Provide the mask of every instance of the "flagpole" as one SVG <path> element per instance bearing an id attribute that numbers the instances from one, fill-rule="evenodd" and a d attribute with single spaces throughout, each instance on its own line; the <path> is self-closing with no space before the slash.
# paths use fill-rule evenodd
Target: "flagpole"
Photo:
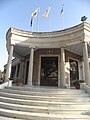
<path id="1" fill-rule="evenodd" d="M 39 26 L 38 19 L 38 15 L 37 18 L 37 27 L 36 32 L 38 32 Z"/>
<path id="2" fill-rule="evenodd" d="M 32 32 L 33 32 L 34 20 L 33 21 L 32 28 Z"/>
<path id="3" fill-rule="evenodd" d="M 50 28 L 50 32 L 51 30 L 51 12 L 50 15 L 50 19 L 49 17 L 50 21 L 49 19 Z M 51 8 L 50 7 L 50 9 L 51 9 Z"/>
<path id="4" fill-rule="evenodd" d="M 51 14 L 49 15 L 51 8 L 50 4 L 49 7 L 48 7 L 43 15 L 43 19 L 44 18 L 48 20 L 49 24 L 49 28 L 48 28 L 50 32 L 51 30 Z M 49 19 L 47 19 L 47 18 L 48 18 Z"/>
<path id="5" fill-rule="evenodd" d="M 62 29 L 64 29 L 64 14 L 62 14 Z"/>
<path id="6" fill-rule="evenodd" d="M 39 14 L 37 17 L 37 30 L 36 30 L 38 33 L 39 29 Z M 40 6 L 39 8 L 39 12 L 38 13 L 40 12 Z"/>
<path id="7" fill-rule="evenodd" d="M 61 29 L 64 29 L 64 5 L 62 5 L 61 14 L 61 19 L 62 25 Z"/>

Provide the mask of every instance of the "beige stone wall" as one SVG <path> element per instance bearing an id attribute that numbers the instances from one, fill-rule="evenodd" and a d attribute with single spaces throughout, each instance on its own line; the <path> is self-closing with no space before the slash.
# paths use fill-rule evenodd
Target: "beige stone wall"
<path id="1" fill-rule="evenodd" d="M 60 55 L 61 52 L 60 49 L 39 49 L 35 51 L 34 58 L 34 65 L 33 78 L 33 84 L 37 85 L 38 83 L 38 77 L 39 67 L 39 63 L 40 55 L 49 55 L 48 50 L 52 50 L 51 51 L 50 55 Z M 69 62 L 69 58 L 75 59 L 79 61 L 81 61 L 81 56 L 77 55 L 76 54 L 65 50 L 65 65 L 67 68 L 66 64 Z M 66 69 L 65 71 L 65 75 L 66 83 L 69 84 L 69 78 L 70 80 L 69 76 L 70 76 L 68 72 L 67 71 Z"/>
<path id="2" fill-rule="evenodd" d="M 34 62 L 33 77 L 33 85 L 38 85 L 38 77 L 39 69 L 40 55 L 44 55 L 42 56 L 47 55 L 59 55 L 60 57 L 61 50 L 57 48 L 58 49 L 42 49 L 35 50 L 34 55 Z M 74 53 L 70 52 L 66 50 L 65 51 L 65 75 L 66 83 L 69 84 L 70 80 L 70 74 L 67 68 L 69 67 L 69 58 L 74 59 L 78 61 L 81 61 L 81 56 L 78 55 Z M 26 60 L 29 59 L 29 55 L 28 54 L 25 58 Z M 49 54 L 49 50 L 52 52 L 50 53 Z"/>
<path id="3" fill-rule="evenodd" d="M 71 52 L 67 51 L 65 51 L 66 58 L 66 62 L 67 62 L 69 58 L 73 58 L 74 59 L 82 61 L 81 60 L 81 56 Z"/>

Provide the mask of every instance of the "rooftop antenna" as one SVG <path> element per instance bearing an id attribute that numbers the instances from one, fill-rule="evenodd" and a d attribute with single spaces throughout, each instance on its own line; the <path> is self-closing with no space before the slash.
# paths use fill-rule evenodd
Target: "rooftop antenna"
<path id="1" fill-rule="evenodd" d="M 81 19 L 82 22 L 86 21 L 87 17 L 86 16 L 82 16 Z"/>

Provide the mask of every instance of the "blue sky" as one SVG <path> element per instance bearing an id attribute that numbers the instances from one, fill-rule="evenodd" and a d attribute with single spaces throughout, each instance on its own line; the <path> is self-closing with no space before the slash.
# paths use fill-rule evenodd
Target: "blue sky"
<path id="1" fill-rule="evenodd" d="M 42 32 L 42 31 L 46 32 L 51 30 L 52 31 L 57 31 L 61 29 L 62 29 L 62 18 L 60 14 L 61 8 L 62 8 L 62 4 L 64 4 L 64 28 L 68 28 L 76 25 L 80 23 L 81 23 L 81 17 L 85 15 L 86 16 L 88 17 L 87 22 L 89 22 L 90 24 L 90 0 L 0 0 L 0 70 L 3 70 L 3 66 L 7 63 L 8 55 L 6 47 L 6 33 L 9 28 L 12 27 L 28 31 L 30 31 L 32 30 L 30 26 L 30 22 L 32 11 L 33 13 L 36 8 L 40 7 L 40 11 L 38 16 L 39 17 L 35 18 L 33 26 L 33 31 L 38 31 Z M 49 5 L 51 6 L 51 10 L 48 18 L 46 19 L 42 18 L 42 16 Z M 50 26 L 50 20 L 51 22 L 51 29 Z M 36 27 L 38 26 L 38 28 Z M 38 22 L 38 25 L 37 24 Z"/>

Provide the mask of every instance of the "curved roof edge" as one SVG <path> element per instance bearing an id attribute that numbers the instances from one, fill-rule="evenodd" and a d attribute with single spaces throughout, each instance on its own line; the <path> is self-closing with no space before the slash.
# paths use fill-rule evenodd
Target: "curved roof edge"
<path id="1" fill-rule="evenodd" d="M 16 29 L 17 28 L 12 28 L 12 27 L 8 29 L 6 36 L 6 40 L 11 34 L 15 34 L 29 37 L 48 37 L 52 36 L 50 37 L 56 36 L 60 36 L 61 34 L 64 35 L 69 33 L 74 32 L 78 30 L 78 31 L 83 29 L 85 26 L 90 29 L 90 24 L 86 22 L 83 22 L 79 24 L 72 27 L 61 30 L 48 32 L 33 32 L 24 30 Z"/>

